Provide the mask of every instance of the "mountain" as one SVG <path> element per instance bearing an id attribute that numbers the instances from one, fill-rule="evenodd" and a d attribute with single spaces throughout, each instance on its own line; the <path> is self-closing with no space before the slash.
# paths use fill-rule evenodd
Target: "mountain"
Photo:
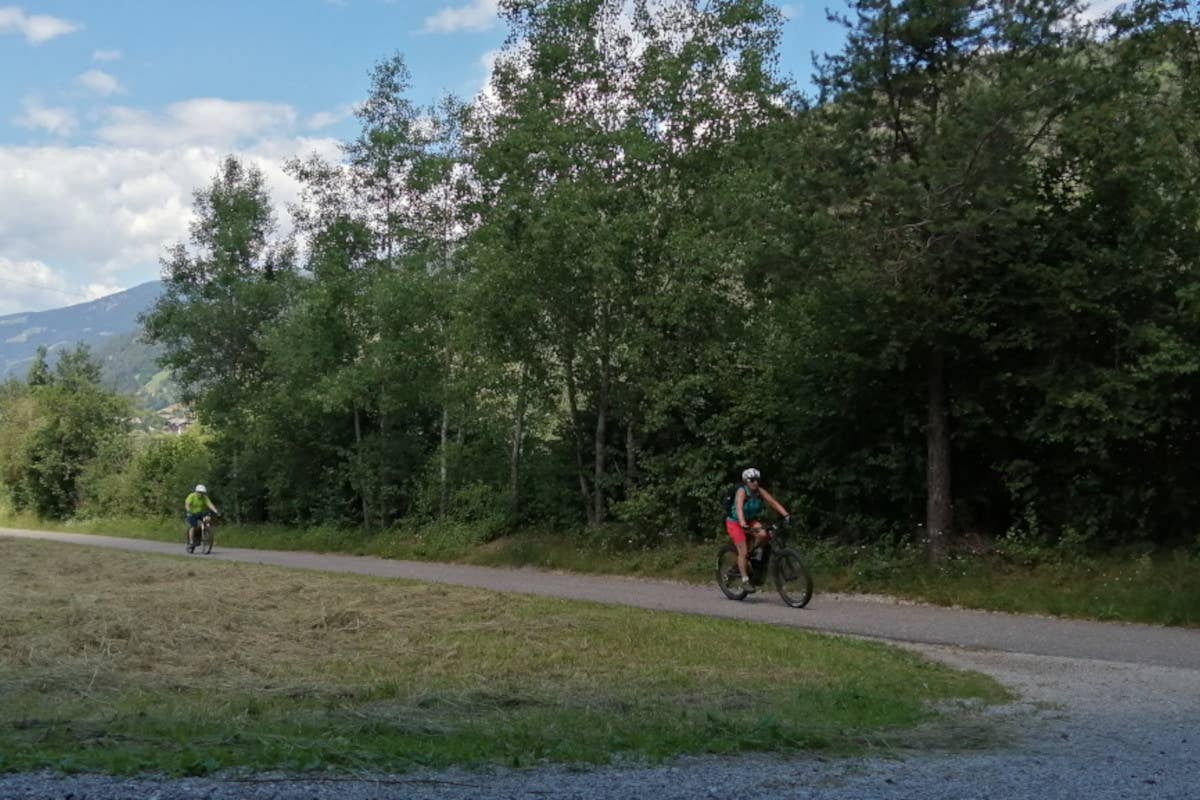
<path id="1" fill-rule="evenodd" d="M 162 282 L 154 281 L 89 302 L 57 309 L 0 316 L 0 380 L 12 377 L 23 378 L 32 362 L 39 346 L 47 346 L 52 364 L 57 353 L 81 343 L 88 345 L 101 365 L 103 382 L 118 393 L 137 396 L 145 406 L 156 409 L 175 402 L 175 390 L 167 376 L 156 364 L 158 349 L 141 341 L 137 317 L 152 306 L 162 294 Z"/>
<path id="2" fill-rule="evenodd" d="M 94 352 L 111 337 L 135 333 L 138 329 L 137 316 L 151 306 L 162 293 L 162 282 L 154 281 L 89 302 L 41 312 L 27 312 L 0 316 L 0 377 L 22 376 L 32 361 L 39 346 L 46 346 L 51 353 L 81 343 L 88 344 Z"/>
<path id="3" fill-rule="evenodd" d="M 157 359 L 163 348 L 144 342 L 141 338 L 141 328 L 133 332 L 109 337 L 93 350 L 93 355 L 100 364 L 102 382 L 116 393 L 134 396 L 140 406 L 150 410 L 160 410 L 178 401 L 178 391 L 168 372 L 158 366 Z"/>

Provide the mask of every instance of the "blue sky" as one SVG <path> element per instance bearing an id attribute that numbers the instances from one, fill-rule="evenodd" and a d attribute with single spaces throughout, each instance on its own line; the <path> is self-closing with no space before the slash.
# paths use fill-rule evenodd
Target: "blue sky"
<path id="1" fill-rule="evenodd" d="M 224 153 L 235 152 L 264 169 L 281 210 L 297 189 L 280 168 L 285 159 L 315 151 L 336 158 L 338 143 L 357 132 L 350 110 L 367 90 L 367 72 L 375 62 L 397 51 L 404 55 L 414 76 L 413 99 L 426 104 L 448 91 L 469 99 L 487 83 L 489 54 L 501 47 L 506 33 L 495 12 L 496 0 L 26 0 L 14 6 L 0 0 L 0 314 L 54 307 L 93 298 L 158 277 L 158 258 L 165 245 L 186 239 L 193 190 L 207 183 Z M 781 4 L 787 16 L 780 67 L 807 83 L 813 51 L 839 50 L 843 32 L 825 20 L 825 5 L 841 8 L 841 0 L 813 4 L 794 0 Z"/>

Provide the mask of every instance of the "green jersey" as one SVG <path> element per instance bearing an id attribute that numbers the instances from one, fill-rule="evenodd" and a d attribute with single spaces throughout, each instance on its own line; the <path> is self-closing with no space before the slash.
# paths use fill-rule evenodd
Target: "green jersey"
<path id="1" fill-rule="evenodd" d="M 186 510 L 191 514 L 199 514 L 203 512 L 207 509 L 208 505 L 205 495 L 195 492 L 193 492 L 187 496 L 185 503 Z"/>

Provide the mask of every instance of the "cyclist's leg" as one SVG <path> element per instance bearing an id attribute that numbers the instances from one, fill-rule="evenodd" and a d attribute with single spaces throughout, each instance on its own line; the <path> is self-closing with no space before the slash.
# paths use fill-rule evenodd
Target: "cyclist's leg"
<path id="1" fill-rule="evenodd" d="M 735 543 L 737 550 L 737 563 L 739 571 L 743 581 L 749 581 L 748 562 L 748 546 L 744 539 Z"/>
<path id="2" fill-rule="evenodd" d="M 737 565 L 743 581 L 749 581 L 748 562 L 748 551 L 745 532 L 741 525 L 735 521 L 727 519 L 726 524 L 727 533 L 733 541 L 737 551 Z"/>
<path id="3" fill-rule="evenodd" d="M 770 537 L 763 525 L 759 522 L 755 522 L 747 527 L 747 539 L 750 544 L 751 549 L 758 548 L 764 548 L 769 541 Z M 762 558 L 764 554 L 760 553 L 758 558 Z"/>

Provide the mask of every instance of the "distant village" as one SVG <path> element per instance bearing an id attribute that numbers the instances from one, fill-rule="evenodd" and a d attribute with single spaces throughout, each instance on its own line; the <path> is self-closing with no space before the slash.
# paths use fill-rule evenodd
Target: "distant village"
<path id="1" fill-rule="evenodd" d="M 194 422 L 191 412 L 185 405 L 177 403 L 155 411 L 149 411 L 140 416 L 132 417 L 129 421 L 133 427 L 152 433 L 162 433 L 178 435 L 184 433 Z"/>
<path id="2" fill-rule="evenodd" d="M 165 432 L 173 434 L 182 434 L 192 423 L 192 419 L 187 409 L 179 404 L 175 404 L 159 411 L 157 415 L 162 421 Z"/>

